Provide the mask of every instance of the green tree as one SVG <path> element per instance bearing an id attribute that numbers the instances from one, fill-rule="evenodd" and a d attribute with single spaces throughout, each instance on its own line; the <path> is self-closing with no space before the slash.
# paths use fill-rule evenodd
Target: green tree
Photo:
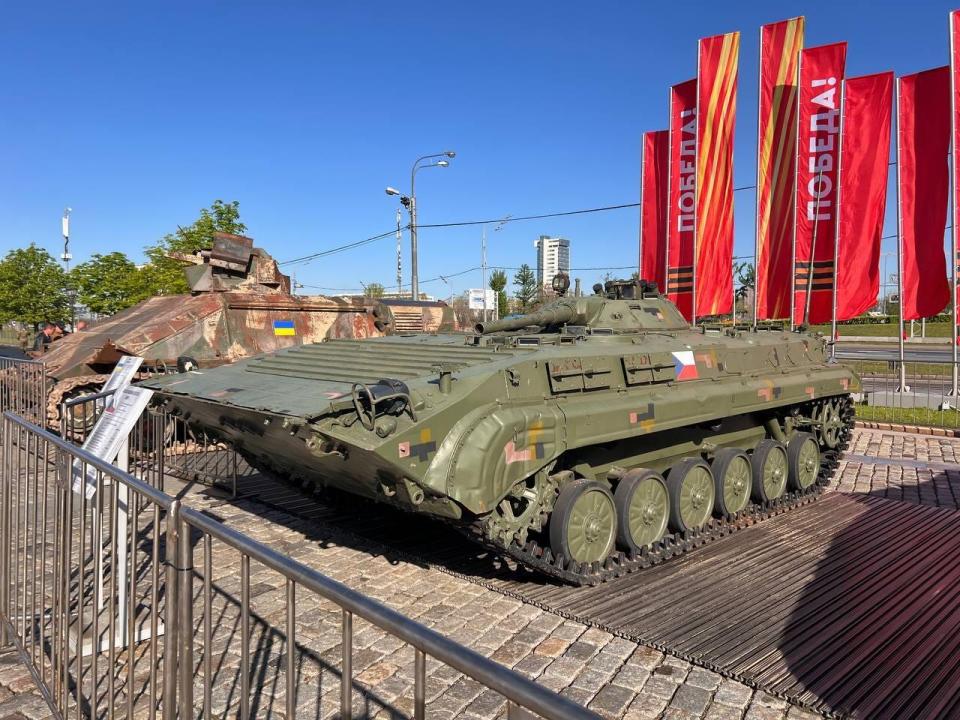
<path id="1" fill-rule="evenodd" d="M 67 321 L 71 316 L 69 285 L 66 273 L 47 251 L 32 244 L 28 247 L 10 251 L 0 263 L 0 322 L 15 320 L 37 326 L 46 321 Z"/>
<path id="2" fill-rule="evenodd" d="M 147 272 L 141 271 L 123 252 L 113 252 L 106 255 L 96 254 L 88 261 L 77 265 L 71 272 L 71 281 L 78 294 L 78 300 L 96 313 L 111 315 L 138 303 L 151 295 L 150 279 Z"/>
<path id="3" fill-rule="evenodd" d="M 489 287 L 496 292 L 497 316 L 501 318 L 508 314 L 508 301 L 507 294 L 505 290 L 507 283 L 507 276 L 504 271 L 499 269 L 492 272 L 489 281 Z"/>
<path id="4" fill-rule="evenodd" d="M 169 256 L 173 253 L 193 254 L 202 249 L 211 247 L 213 243 L 213 235 L 215 231 L 237 234 L 243 234 L 247 228 L 239 219 L 239 203 L 215 200 L 210 208 L 201 209 L 200 216 L 194 223 L 165 236 L 155 245 L 146 248 L 145 253 L 151 262 L 144 269 L 144 277 L 151 294 L 179 294 L 188 292 L 189 288 L 183 270 L 183 263 Z"/>
<path id="5" fill-rule="evenodd" d="M 740 293 L 744 294 L 747 289 L 752 289 L 755 284 L 755 267 L 753 263 L 748 262 L 738 263 L 734 261 L 734 272 L 736 279 L 740 286 Z"/>
<path id="6" fill-rule="evenodd" d="M 382 298 L 385 293 L 385 289 L 382 284 L 375 282 L 364 285 L 365 296 L 369 298 L 376 299 Z"/>
<path id="7" fill-rule="evenodd" d="M 517 289 L 515 295 L 521 311 L 527 311 L 536 300 L 538 295 L 538 288 L 535 273 L 529 265 L 524 262 L 517 271 L 514 276 L 513 282 Z"/>

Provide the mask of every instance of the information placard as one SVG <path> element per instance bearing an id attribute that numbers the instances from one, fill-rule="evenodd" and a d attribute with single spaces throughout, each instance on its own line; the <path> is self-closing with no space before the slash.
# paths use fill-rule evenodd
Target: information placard
<path id="1" fill-rule="evenodd" d="M 103 387 L 102 392 L 108 392 L 112 390 L 117 392 L 130 385 L 136 373 L 143 362 L 143 358 L 138 356 L 122 356 Z M 113 404 L 113 396 L 109 396 L 106 401 L 107 408 Z"/>
<path id="2" fill-rule="evenodd" d="M 121 446 L 150 402 L 153 391 L 144 388 L 127 386 L 114 394 L 114 403 L 104 409 L 92 431 L 83 444 L 83 449 L 105 462 L 112 463 L 116 458 Z M 78 459 L 73 462 L 73 477 L 72 488 L 75 493 L 79 493 L 83 484 L 87 499 L 91 499 L 96 493 L 98 471 L 94 468 L 87 466 L 85 482 L 83 476 L 83 463 Z"/>

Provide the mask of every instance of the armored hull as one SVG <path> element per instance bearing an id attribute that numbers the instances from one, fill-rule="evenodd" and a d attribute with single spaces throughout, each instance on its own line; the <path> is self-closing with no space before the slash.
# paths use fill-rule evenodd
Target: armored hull
<path id="1" fill-rule="evenodd" d="M 233 443 L 255 467 L 453 521 L 483 541 L 539 568 L 579 583 L 603 579 L 605 567 L 629 564 L 658 549 L 669 537 L 689 537 L 752 512 L 815 492 L 831 459 L 841 449 L 852 420 L 847 396 L 860 382 L 846 366 L 828 363 L 822 339 L 805 333 L 763 330 L 691 331 L 674 307 L 645 284 L 614 283 L 605 295 L 560 300 L 536 314 L 477 328 L 475 335 L 417 335 L 305 345 L 221 368 L 149 381 L 165 403 L 192 423 Z"/>
<path id="2" fill-rule="evenodd" d="M 403 331 L 433 331 L 453 328 L 453 310 L 441 302 L 352 299 L 290 295 L 289 278 L 280 272 L 275 261 L 248 238 L 217 233 L 213 250 L 190 259 L 196 263 L 185 268 L 192 294 L 152 297 L 101 322 L 91 329 L 71 334 L 55 342 L 42 356 L 51 385 L 48 401 L 48 416 L 55 423 L 62 398 L 96 392 L 122 356 L 142 356 L 144 373 L 161 374 L 175 370 L 182 357 L 196 366 L 208 368 L 231 363 L 240 359 L 331 338 L 363 338 Z M 86 417 L 74 420 L 85 424 Z"/>

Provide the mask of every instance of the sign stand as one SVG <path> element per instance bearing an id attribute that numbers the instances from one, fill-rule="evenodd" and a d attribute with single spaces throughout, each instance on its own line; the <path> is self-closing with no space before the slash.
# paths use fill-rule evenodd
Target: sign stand
<path id="1" fill-rule="evenodd" d="M 98 625 L 102 628 L 98 638 L 86 637 L 85 629 L 93 626 L 81 618 L 80 629 L 72 634 L 74 643 L 84 656 L 107 650 L 111 647 L 124 647 L 151 637 L 149 623 L 136 623 L 132 638 L 128 637 L 129 619 L 128 585 L 129 579 L 127 537 L 130 522 L 129 511 L 130 489 L 123 483 L 114 483 L 108 478 L 100 478 L 97 470 L 87 467 L 84 474 L 82 463 L 75 461 L 72 470 L 72 492 L 83 492 L 88 500 L 94 499 L 98 491 L 110 487 L 115 494 L 118 513 L 116 546 L 117 554 L 113 564 L 115 575 L 112 585 L 119 605 L 114 638 L 109 637 L 109 618 Z M 129 435 L 149 403 L 153 391 L 127 386 L 136 368 L 125 367 L 121 370 L 128 377 L 119 379 L 114 386 L 121 385 L 116 391 L 84 444 L 84 449 L 106 462 L 115 462 L 118 469 L 128 472 Z M 103 612 L 108 602 L 105 591 L 103 517 L 98 503 L 92 509 L 91 530 L 94 542 L 90 545 L 97 547 L 95 569 L 99 603 L 93 611 L 98 614 Z M 163 633 L 162 625 L 158 625 L 157 636 Z"/>

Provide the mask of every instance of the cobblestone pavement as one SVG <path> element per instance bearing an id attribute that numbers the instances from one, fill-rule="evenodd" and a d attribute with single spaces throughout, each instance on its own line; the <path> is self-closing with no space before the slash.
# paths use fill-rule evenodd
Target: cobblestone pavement
<path id="1" fill-rule="evenodd" d="M 209 512 L 231 526 L 389 606 L 587 706 L 607 718 L 697 720 L 776 720 L 817 717 L 799 707 L 651 648 L 569 620 L 445 572 L 385 556 L 377 545 L 354 541 L 344 546 L 319 539 L 308 521 L 248 500 L 226 501 L 191 488 L 184 501 Z M 957 507 L 960 496 L 960 439 L 858 429 L 833 485 L 833 490 L 874 493 L 919 502 Z M 300 590 L 296 603 L 297 651 L 297 718 L 328 718 L 339 710 L 341 615 L 335 606 Z M 251 717 L 285 718 L 285 580 L 253 562 L 250 577 L 251 615 L 250 653 Z M 363 717 L 401 718 L 411 716 L 413 692 L 413 650 L 366 623 L 354 621 L 354 709 Z M 214 542 L 212 582 L 212 716 L 235 718 L 240 699 L 240 556 Z M 482 720 L 504 716 L 503 699 L 449 668 L 428 659 L 428 718 Z M 0 719 L 51 717 L 26 670 L 12 653 L 0 654 Z M 195 557 L 194 610 L 197 707 L 203 702 L 200 681 L 203 675 L 203 551 L 197 546 Z M 145 668 L 138 662 L 137 677 L 143 679 Z"/>
<path id="2" fill-rule="evenodd" d="M 867 493 L 887 498 L 921 504 L 942 506 L 957 509 L 960 505 L 960 438 L 918 435 L 889 431 L 858 429 L 854 433 L 850 447 L 842 460 L 831 488 L 846 492 Z"/>
<path id="3" fill-rule="evenodd" d="M 51 720 L 54 716 L 49 707 L 40 694 L 28 669 L 21 661 L 18 653 L 14 650 L 10 649 L 0 652 L 0 720 Z"/>
<path id="4" fill-rule="evenodd" d="M 571 621 L 441 571 L 383 557 L 375 547 L 322 545 L 310 540 L 309 523 L 276 511 L 266 512 L 254 502 L 221 504 L 205 502 L 224 522 L 269 544 L 390 606 L 610 718 L 731 719 L 811 718 L 817 716 L 766 694 L 653 649 Z M 408 717 L 412 710 L 413 655 L 411 649 L 369 625 L 356 624 L 354 637 L 355 707 L 372 717 Z M 298 717 L 329 717 L 337 712 L 340 617 L 331 605 L 313 598 L 297 598 L 297 638 L 306 659 L 298 666 Z M 428 660 L 428 718 L 491 718 L 503 716 L 504 700 L 453 670 Z M 255 701 L 256 717 L 281 717 L 284 696 L 282 668 L 286 650 L 282 639 L 264 627 L 253 636 L 258 648 L 252 663 L 260 684 L 270 691 Z M 251 570 L 252 609 L 258 621 L 282 629 L 284 616 L 283 579 L 269 571 Z M 214 691 L 214 713 L 219 716 L 237 701 L 237 639 L 235 630 L 226 639 L 215 633 L 214 646 L 219 655 Z M 239 559 L 215 552 L 215 584 L 219 591 L 233 595 L 233 600 L 214 609 L 218 627 L 236 628 L 234 607 Z"/>

